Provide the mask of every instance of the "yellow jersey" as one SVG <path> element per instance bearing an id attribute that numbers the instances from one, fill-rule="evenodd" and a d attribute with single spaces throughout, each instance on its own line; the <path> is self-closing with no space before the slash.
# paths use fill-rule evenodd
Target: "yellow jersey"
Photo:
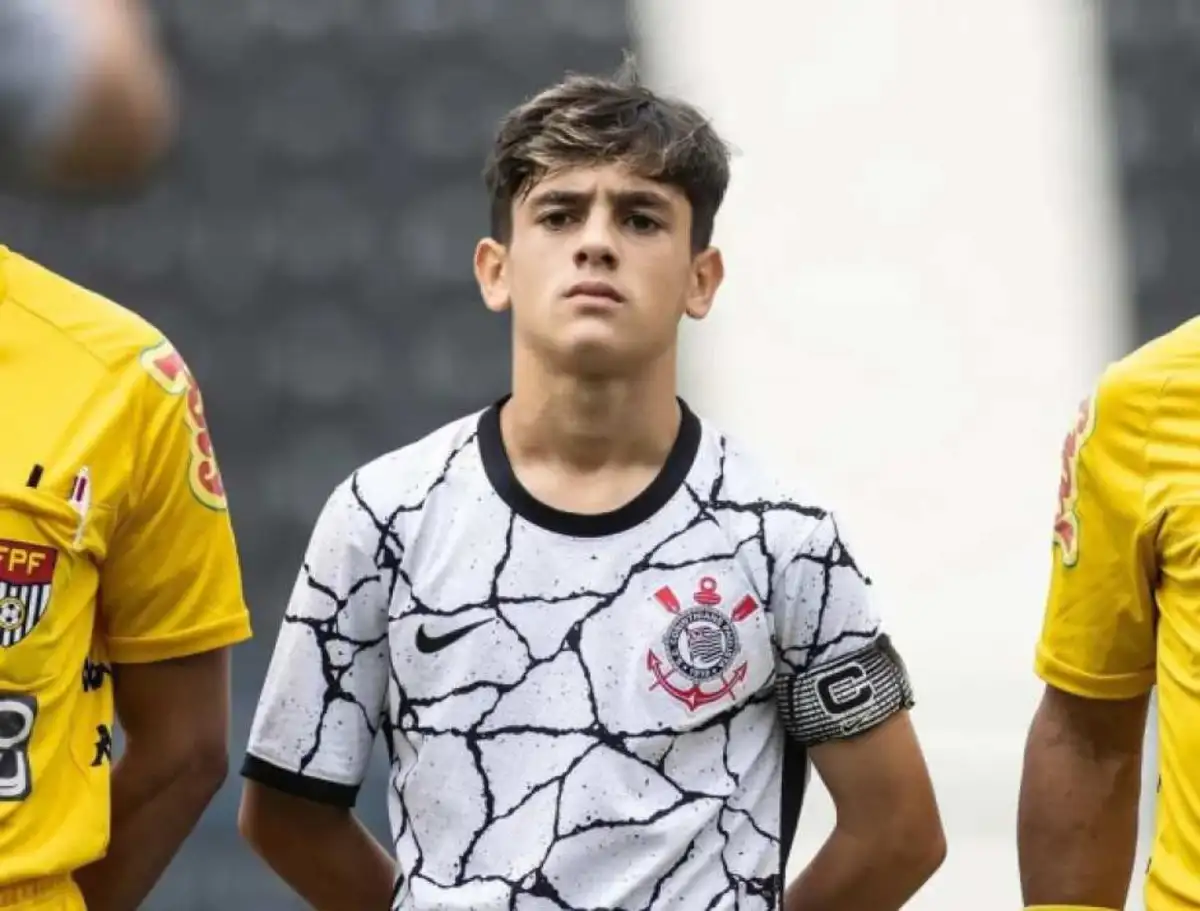
<path id="1" fill-rule="evenodd" d="M 198 386 L 178 353 L 146 320 L 0 246 L 0 539 L 0 886 L 72 871 L 101 857 L 108 845 L 112 710 L 111 665 L 165 660 L 225 646 L 249 638 L 250 628 L 226 501 Z"/>
<path id="2" fill-rule="evenodd" d="M 1160 771 L 1156 829 L 1145 891 L 1148 911 L 1178 911 L 1200 907 L 1200 319 L 1191 321 L 1108 367 L 1090 398 L 1082 404 L 1063 447 L 1051 577 L 1043 628 L 1035 659 L 1036 672 L 1045 682 L 1075 695 L 1100 699 L 1134 698 L 1158 687 Z"/>

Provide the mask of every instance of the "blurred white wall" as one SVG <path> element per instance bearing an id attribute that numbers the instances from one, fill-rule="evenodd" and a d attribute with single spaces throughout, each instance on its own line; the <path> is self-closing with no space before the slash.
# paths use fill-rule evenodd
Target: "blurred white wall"
<path id="1" fill-rule="evenodd" d="M 1015 847 L 1015 806 L 1024 736 L 1039 689 L 1031 669 L 1048 567 L 1060 443 L 1073 411 L 1103 363 L 1127 350 L 1130 339 L 1107 154 L 1095 5 L 1083 0 L 879 0 L 856 4 L 831 0 L 639 0 L 636 19 L 648 81 L 700 104 L 738 149 L 732 188 L 716 236 L 727 257 L 728 280 L 710 320 L 687 330 L 683 390 L 697 407 L 791 473 L 807 479 L 845 514 L 919 688 L 917 722 L 931 762 L 951 840 L 948 862 L 911 908 L 1009 911 L 1020 906 Z M 817 786 L 805 810 L 790 876 L 813 854 L 833 823 L 828 796 Z M 1141 858 L 1129 907 L 1141 908 Z"/>

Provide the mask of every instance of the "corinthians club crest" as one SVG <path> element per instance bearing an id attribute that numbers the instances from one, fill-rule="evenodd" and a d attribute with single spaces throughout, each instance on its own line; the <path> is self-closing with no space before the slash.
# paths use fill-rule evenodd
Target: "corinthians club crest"
<path id="1" fill-rule="evenodd" d="M 749 594 L 742 598 L 727 616 L 720 608 L 722 600 L 716 579 L 706 575 L 699 582 L 698 589 L 692 596 L 695 606 L 684 609 L 674 591 L 666 585 L 653 594 L 658 604 L 674 617 L 662 639 L 662 657 L 653 648 L 647 652 L 647 667 L 655 679 L 650 689 L 661 689 L 693 711 L 726 697 L 733 698 L 735 688 L 747 676 L 748 662 L 735 663 L 742 650 L 736 625 L 751 616 L 759 605 Z"/>

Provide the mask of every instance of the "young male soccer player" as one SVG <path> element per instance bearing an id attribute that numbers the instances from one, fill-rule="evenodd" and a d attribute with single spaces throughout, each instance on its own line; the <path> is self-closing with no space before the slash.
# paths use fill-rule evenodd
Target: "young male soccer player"
<path id="1" fill-rule="evenodd" d="M 1047 684 L 1028 736 L 1021 789 L 1018 842 L 1024 901 L 1031 907 L 1124 909 L 1135 853 L 1142 752 L 1149 693 L 1157 684 L 1161 761 L 1156 830 L 1145 890 L 1148 911 L 1180 911 L 1200 907 L 1200 584 L 1200 500 L 1194 495 L 1200 480 L 1200 321 L 1191 321 L 1110 366 L 1079 412 L 1063 447 L 1058 511 L 1054 529 L 1054 562 L 1035 670 Z"/>
<path id="2" fill-rule="evenodd" d="M 478 244 L 474 267 L 488 308 L 513 311 L 512 395 L 358 470 L 335 490 L 319 518 L 283 624 L 252 731 L 241 830 L 271 866 L 320 911 L 378 908 L 488 911 L 553 908 L 898 909 L 942 860 L 943 840 L 934 794 L 906 711 L 913 700 L 904 667 L 882 631 L 868 582 L 829 511 L 772 479 L 676 396 L 676 338 L 680 318 L 706 316 L 722 278 L 722 261 L 709 239 L 728 180 L 727 149 L 693 108 L 658 97 L 632 81 L 574 77 L 518 107 L 502 122 L 487 177 L 492 200 L 492 237 Z M 783 875 L 805 781 L 807 752 L 838 804 L 838 828 L 784 900 Z M 376 731 L 382 731 L 392 756 L 391 814 L 397 863 L 358 825 L 351 811 Z"/>
<path id="3" fill-rule="evenodd" d="M 0 423 L 5 429 L 0 455 L 0 909 L 27 911 L 83 911 L 129 911 L 138 908 L 223 780 L 227 763 L 228 665 L 226 647 L 250 635 L 233 535 L 198 387 L 175 349 L 151 326 L 130 312 L 0 247 Z M 110 771 L 114 707 L 127 741 L 117 766 Z"/>

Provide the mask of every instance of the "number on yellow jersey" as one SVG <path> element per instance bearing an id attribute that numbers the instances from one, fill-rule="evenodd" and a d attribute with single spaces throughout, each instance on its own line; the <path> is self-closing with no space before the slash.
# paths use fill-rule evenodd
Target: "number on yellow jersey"
<path id="1" fill-rule="evenodd" d="M 32 790 L 32 779 L 28 751 L 28 747 L 37 715 L 37 701 L 30 695 L 0 692 L 0 801 L 23 801 Z"/>
<path id="2" fill-rule="evenodd" d="M 215 457 L 212 442 L 204 412 L 203 401 L 200 388 L 180 354 L 169 341 L 164 340 L 141 353 L 141 363 L 158 385 L 171 395 L 186 395 L 186 421 L 191 434 L 191 455 L 189 481 L 192 492 L 203 505 L 216 510 L 224 510 L 227 505 L 224 485 Z"/>

